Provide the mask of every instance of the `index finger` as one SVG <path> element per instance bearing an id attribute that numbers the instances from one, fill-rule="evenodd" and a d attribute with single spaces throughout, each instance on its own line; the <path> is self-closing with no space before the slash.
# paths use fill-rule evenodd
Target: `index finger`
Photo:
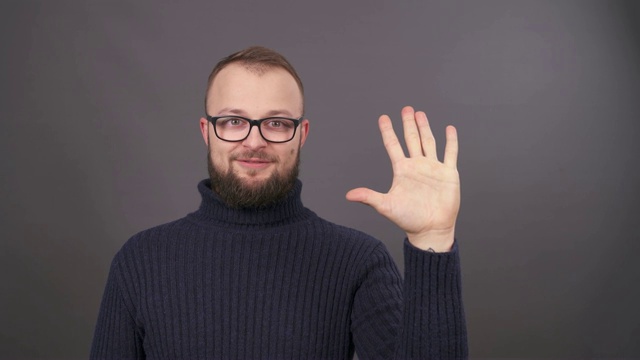
<path id="1" fill-rule="evenodd" d="M 395 163 L 400 160 L 405 158 L 404 153 L 395 132 L 390 118 L 386 115 L 382 115 L 379 119 L 379 128 L 382 136 L 383 142 L 392 163 Z"/>

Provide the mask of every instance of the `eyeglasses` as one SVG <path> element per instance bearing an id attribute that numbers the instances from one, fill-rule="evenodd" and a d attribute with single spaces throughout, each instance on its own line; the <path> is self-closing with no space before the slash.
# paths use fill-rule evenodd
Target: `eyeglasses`
<path id="1" fill-rule="evenodd" d="M 282 117 L 271 117 L 255 120 L 239 116 L 233 115 L 220 116 L 214 117 L 206 115 L 207 120 L 213 124 L 215 134 L 220 139 L 224 141 L 233 142 L 243 141 L 248 137 L 253 126 L 257 126 L 261 135 L 266 141 L 274 143 L 283 143 L 292 140 L 295 135 L 295 132 L 303 117 L 297 119 Z"/>

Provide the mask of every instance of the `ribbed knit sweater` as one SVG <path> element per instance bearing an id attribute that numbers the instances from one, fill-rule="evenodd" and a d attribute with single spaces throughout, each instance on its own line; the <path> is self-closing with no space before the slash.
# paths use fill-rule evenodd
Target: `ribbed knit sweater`
<path id="1" fill-rule="evenodd" d="M 381 242 L 361 232 L 328 222 L 303 206 L 300 196 L 302 185 L 299 181 L 287 197 L 272 206 L 258 210 L 240 210 L 227 207 L 211 189 L 207 179 L 197 185 L 203 199 L 199 209 L 183 218 L 136 234 L 117 253 L 112 263 L 97 322 L 91 352 L 91 359 L 350 359 L 356 351 L 360 359 L 412 358 L 417 359 L 456 359 L 467 357 L 466 328 L 461 296 L 459 260 L 456 244 L 450 253 L 431 253 L 414 248 L 405 238 L 405 278 L 404 283 L 391 257 Z"/>

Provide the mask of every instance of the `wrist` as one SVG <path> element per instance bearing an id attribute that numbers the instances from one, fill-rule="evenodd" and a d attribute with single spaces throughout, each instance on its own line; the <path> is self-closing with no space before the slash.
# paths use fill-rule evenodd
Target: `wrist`
<path id="1" fill-rule="evenodd" d="M 448 252 L 452 249 L 454 242 L 454 237 L 455 233 L 454 228 L 444 230 L 432 230 L 421 233 L 413 234 L 407 233 L 407 237 L 410 243 L 416 248 L 427 251 L 432 251 L 437 253 L 444 252 Z"/>

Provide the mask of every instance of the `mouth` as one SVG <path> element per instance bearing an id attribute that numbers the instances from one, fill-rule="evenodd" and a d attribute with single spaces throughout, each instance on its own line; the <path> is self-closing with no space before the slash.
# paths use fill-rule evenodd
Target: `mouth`
<path id="1" fill-rule="evenodd" d="M 238 162 L 241 166 L 253 169 L 258 169 L 265 168 L 268 166 L 272 163 L 271 161 L 259 158 L 240 158 L 235 160 Z"/>

